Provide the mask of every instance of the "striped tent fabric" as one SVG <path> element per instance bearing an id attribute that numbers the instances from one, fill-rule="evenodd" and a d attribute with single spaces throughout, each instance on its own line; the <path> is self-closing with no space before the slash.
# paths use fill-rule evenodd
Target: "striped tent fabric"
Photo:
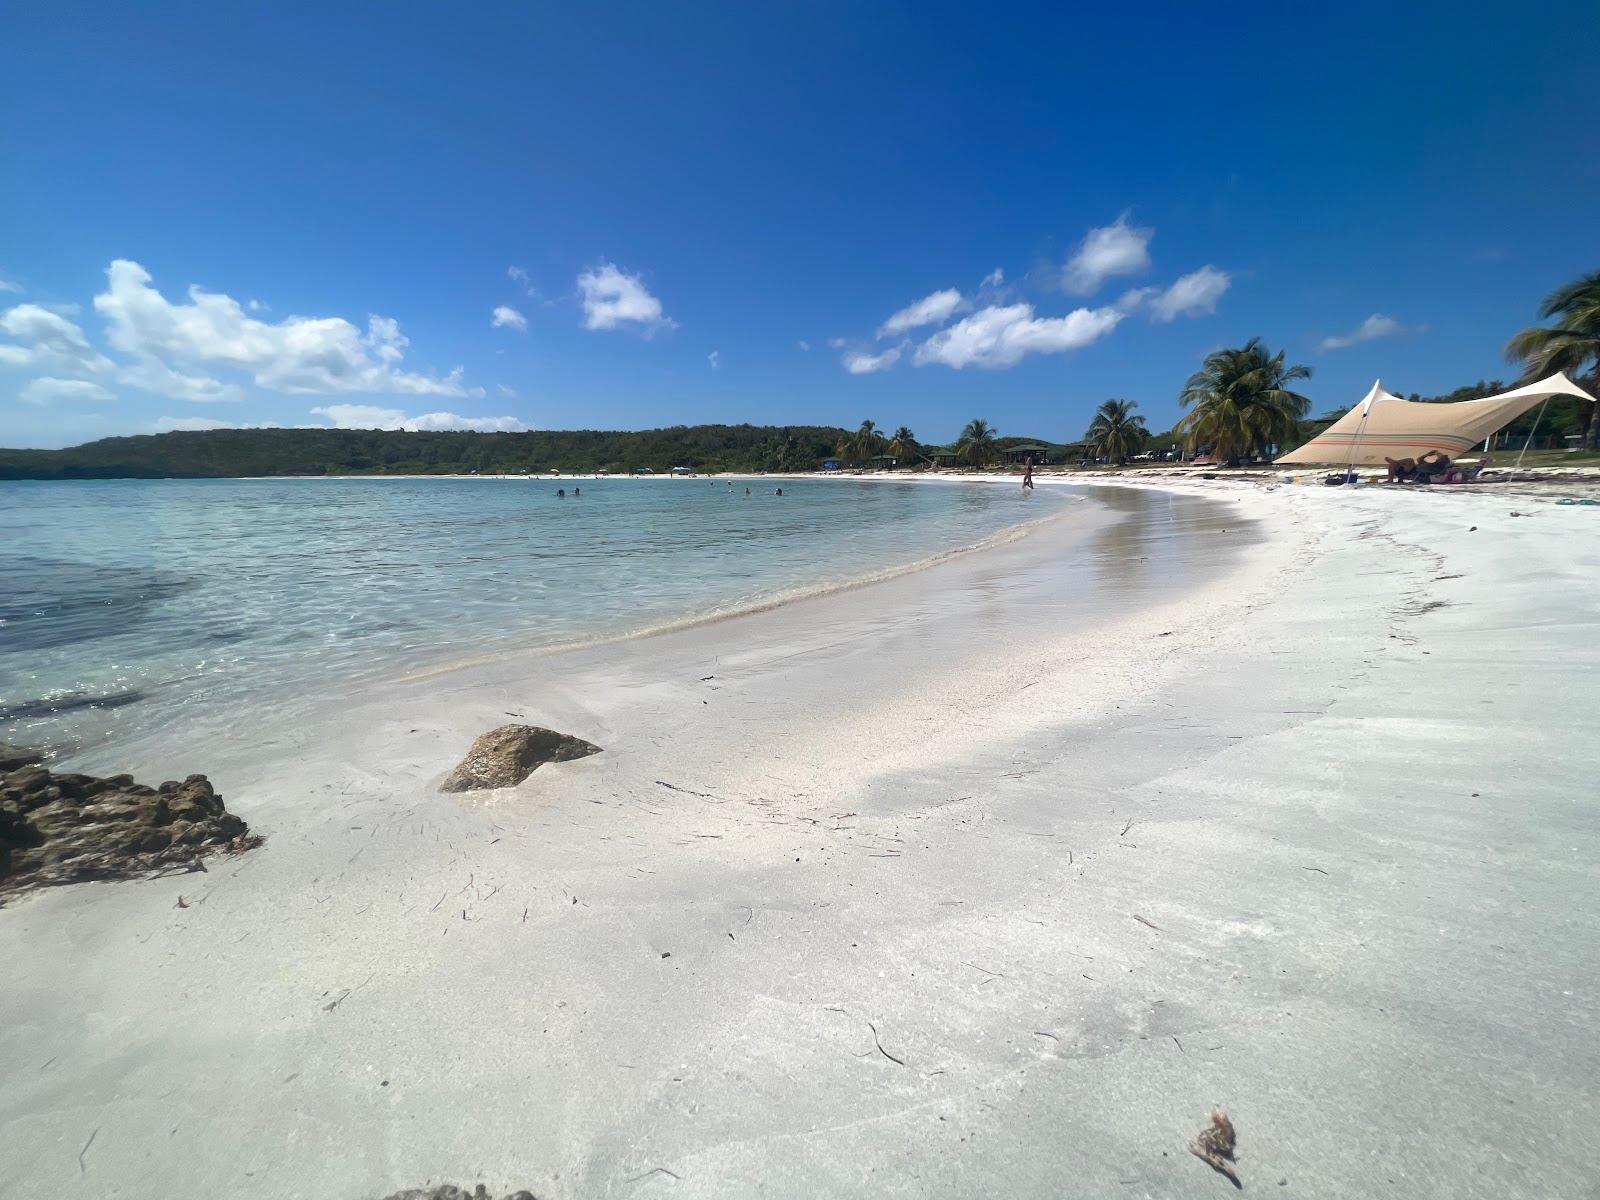
<path id="1" fill-rule="evenodd" d="M 1405 401 L 1384 390 L 1377 382 L 1364 399 L 1326 430 L 1297 449 L 1276 459 L 1279 464 L 1340 464 L 1382 466 L 1386 459 L 1415 458 L 1434 450 L 1456 459 L 1533 407 L 1552 396 L 1565 395 L 1595 401 L 1593 397 L 1558 372 L 1542 380 L 1492 397 L 1463 402 L 1434 404 Z"/>

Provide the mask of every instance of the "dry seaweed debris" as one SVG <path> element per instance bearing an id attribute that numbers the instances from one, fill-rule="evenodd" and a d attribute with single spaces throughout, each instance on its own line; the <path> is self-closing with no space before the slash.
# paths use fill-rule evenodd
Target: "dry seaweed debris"
<path id="1" fill-rule="evenodd" d="M 1188 1145 L 1192 1153 L 1231 1181 L 1236 1188 L 1242 1189 L 1242 1183 L 1234 1167 L 1236 1136 L 1232 1122 L 1222 1108 L 1213 1108 L 1210 1125 L 1202 1130 Z"/>

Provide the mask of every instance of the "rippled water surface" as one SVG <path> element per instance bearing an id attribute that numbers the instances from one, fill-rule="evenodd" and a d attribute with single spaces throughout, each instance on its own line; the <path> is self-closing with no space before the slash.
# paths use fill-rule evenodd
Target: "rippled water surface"
<path id="1" fill-rule="evenodd" d="M 556 498 L 575 481 L 504 479 L 345 480 L 0 482 L 0 739 L 70 751 L 104 749 L 162 726 L 215 736 L 264 706 L 291 707 L 301 698 L 415 665 L 449 661 L 503 647 L 559 644 L 639 631 L 671 621 L 740 608 L 769 596 L 861 577 L 982 540 L 1063 503 L 1046 490 L 1024 502 L 1012 487 L 827 480 L 771 481 L 578 479 L 581 497 Z"/>

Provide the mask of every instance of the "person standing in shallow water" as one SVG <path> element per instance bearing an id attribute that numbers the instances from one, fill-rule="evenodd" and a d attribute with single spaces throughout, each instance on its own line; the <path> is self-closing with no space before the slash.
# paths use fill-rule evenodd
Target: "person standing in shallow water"
<path id="1" fill-rule="evenodd" d="M 1022 488 L 1026 491 L 1030 491 L 1034 489 L 1031 457 L 1025 461 L 1025 468 L 1022 483 Z"/>

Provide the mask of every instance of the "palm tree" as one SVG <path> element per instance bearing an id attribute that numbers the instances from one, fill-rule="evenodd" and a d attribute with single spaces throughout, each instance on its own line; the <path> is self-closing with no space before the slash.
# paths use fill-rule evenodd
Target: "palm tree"
<path id="1" fill-rule="evenodd" d="M 1138 403 L 1119 399 L 1108 399 L 1099 406 L 1085 436 L 1097 455 L 1103 455 L 1119 466 L 1149 438 L 1144 418 L 1133 413 Z"/>
<path id="2" fill-rule="evenodd" d="M 1313 374 L 1309 365 L 1286 366 L 1282 350 L 1273 356 L 1259 338 L 1253 338 L 1242 347 L 1218 350 L 1206 356 L 1201 369 L 1189 377 L 1178 401 L 1190 410 L 1175 427 L 1184 434 L 1190 449 L 1207 444 L 1214 456 L 1231 462 L 1296 437 L 1298 420 L 1309 411 L 1310 400 L 1286 386 Z"/>
<path id="3" fill-rule="evenodd" d="M 841 453 L 859 462 L 866 462 L 879 452 L 883 444 L 882 435 L 878 432 L 875 422 L 869 419 L 863 421 L 857 431 L 849 436 L 839 449 Z"/>
<path id="4" fill-rule="evenodd" d="M 979 468 L 994 460 L 996 452 L 996 431 L 983 419 L 974 419 L 967 424 L 960 434 L 956 448 L 958 456 L 969 465 Z"/>
<path id="5" fill-rule="evenodd" d="M 902 462 L 914 458 L 919 452 L 920 448 L 910 427 L 903 425 L 897 428 L 889 440 L 887 450 Z"/>
<path id="6" fill-rule="evenodd" d="M 1591 372 L 1589 383 L 1600 382 L 1600 271 L 1594 271 L 1552 292 L 1538 309 L 1540 318 L 1555 319 L 1553 327 L 1533 327 L 1516 334 L 1506 345 L 1508 360 L 1524 364 L 1524 383 L 1558 371 L 1575 378 L 1588 367 Z M 1583 445 L 1591 449 L 1600 448 L 1600 405 L 1590 404 Z"/>

